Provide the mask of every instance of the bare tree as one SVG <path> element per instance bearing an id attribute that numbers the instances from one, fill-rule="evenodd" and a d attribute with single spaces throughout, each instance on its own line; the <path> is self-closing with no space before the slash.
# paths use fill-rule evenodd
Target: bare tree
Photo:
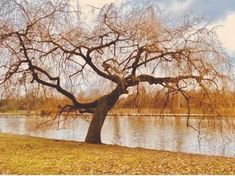
<path id="1" fill-rule="evenodd" d="M 156 86 L 169 95 L 179 93 L 189 102 L 192 90 L 202 90 L 208 98 L 211 109 L 210 113 L 216 114 L 213 97 L 209 93 L 219 91 L 224 77 L 223 73 L 228 59 L 222 50 L 214 32 L 208 29 L 206 24 L 194 19 L 184 19 L 180 25 L 167 24 L 164 20 L 159 17 L 158 12 L 154 6 L 150 6 L 139 9 L 132 9 L 127 6 L 116 7 L 113 3 L 100 9 L 95 22 L 86 25 L 82 22 L 74 22 L 69 10 L 68 1 L 64 0 L 56 1 L 45 0 L 41 1 L 19 0 L 10 0 L 1 2 L 1 7 L 5 6 L 0 19 L 0 38 L 1 58 L 0 62 L 1 74 L 1 84 L 21 78 L 27 79 L 31 83 L 35 82 L 54 89 L 71 100 L 71 104 L 66 105 L 60 109 L 60 113 L 68 111 L 76 111 L 80 113 L 92 113 L 93 117 L 85 141 L 91 143 L 101 143 L 101 130 L 108 112 L 116 103 L 121 95 L 128 94 L 128 88 L 138 86 L 142 81 Z M 86 79 L 93 83 L 99 77 L 102 84 L 111 84 L 111 91 L 90 102 L 82 102 L 76 96 Z M 187 111 L 190 115 L 190 105 Z M 73 87 L 73 90 L 67 87 Z"/>

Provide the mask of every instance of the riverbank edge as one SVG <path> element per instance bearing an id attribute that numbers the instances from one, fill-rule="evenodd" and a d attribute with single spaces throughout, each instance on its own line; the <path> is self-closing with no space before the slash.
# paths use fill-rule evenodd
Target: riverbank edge
<path id="1" fill-rule="evenodd" d="M 116 112 L 112 112 L 107 114 L 110 116 L 114 117 L 117 116 L 117 117 L 121 116 L 126 117 L 134 117 L 132 116 L 140 117 L 144 117 L 142 116 L 149 117 L 154 117 L 152 116 L 159 117 L 174 117 L 181 118 L 179 117 L 186 118 L 190 117 L 193 118 L 205 118 L 205 117 L 209 118 L 213 118 L 217 119 L 222 117 L 225 118 L 235 118 L 235 115 L 222 115 L 218 116 L 211 114 L 194 114 L 176 113 L 138 113 L 134 113 Z M 0 112 L 0 115 L 4 115 L 9 116 L 15 115 L 32 116 L 56 116 L 56 114 L 43 114 L 35 112 L 30 113 L 24 112 Z M 88 113 L 82 114 L 76 114 L 71 113 L 67 114 L 63 114 L 63 116 L 67 116 L 69 115 L 74 116 L 72 115 L 81 116 L 92 116 L 92 114 L 86 114 Z"/>
<path id="2" fill-rule="evenodd" d="M 233 167 L 235 163 L 235 158 L 230 157 L 210 156 L 197 154 L 193 154 L 156 150 L 137 148 L 131 148 L 113 145 L 97 145 L 71 141 L 57 140 L 26 136 L 22 136 L 4 133 L 0 133 L 0 174 L 223 174 L 235 174 L 235 168 Z"/>

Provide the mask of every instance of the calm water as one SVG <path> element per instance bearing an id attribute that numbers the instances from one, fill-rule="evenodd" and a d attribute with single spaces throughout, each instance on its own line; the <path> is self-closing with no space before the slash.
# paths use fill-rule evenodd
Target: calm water
<path id="1" fill-rule="evenodd" d="M 201 124 L 201 134 L 200 134 L 191 128 L 186 126 L 186 118 L 164 117 L 108 117 L 105 122 L 102 132 L 102 142 L 108 144 L 114 144 L 132 147 L 138 147 L 161 150 L 165 150 L 181 152 L 205 154 L 209 155 L 230 156 L 235 157 L 235 134 L 233 130 L 229 128 L 228 123 L 235 125 L 235 120 L 231 118 L 227 124 L 223 121 L 216 121 L 213 123 L 209 123 L 205 119 Z M 61 118 L 59 124 L 57 120 L 53 120 L 46 117 L 7 116 L 0 116 L 0 131 L 2 132 L 43 137 L 48 138 L 69 140 L 84 141 L 89 124 L 89 118 L 72 118 L 65 120 Z M 199 122 L 197 119 L 191 119 L 190 122 L 193 126 L 197 127 Z"/>

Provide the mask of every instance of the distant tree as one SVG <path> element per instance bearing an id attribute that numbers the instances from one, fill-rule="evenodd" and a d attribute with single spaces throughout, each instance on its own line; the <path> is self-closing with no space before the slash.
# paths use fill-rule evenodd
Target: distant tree
<path id="1" fill-rule="evenodd" d="M 216 114 L 216 106 L 210 92 L 217 92 L 223 83 L 225 67 L 228 61 L 216 37 L 215 33 L 199 20 L 191 19 L 186 19 L 180 24 L 167 24 L 160 17 L 155 7 L 150 6 L 139 9 L 134 9 L 127 5 L 118 7 L 113 4 L 107 5 L 100 9 L 95 21 L 85 24 L 81 21 L 73 20 L 73 16 L 70 11 L 68 0 L 43 0 L 39 1 L 25 0 L 0 0 L 0 45 L 1 55 L 0 59 L 1 77 L 1 84 L 23 78 L 28 82 L 40 84 L 51 88 L 70 99 L 71 103 L 61 107 L 60 112 L 77 111 L 81 113 L 93 113 L 92 120 L 85 141 L 91 143 L 101 143 L 101 130 L 107 114 L 113 107 L 121 95 L 128 94 L 129 88 L 137 86 L 143 82 L 153 85 L 169 95 L 179 93 L 184 97 L 185 101 L 189 102 L 194 89 L 203 91 L 208 100 L 211 108 L 210 113 Z M 110 85 L 110 89 L 92 102 L 82 102 L 77 95 L 87 81 L 94 82 L 98 79 L 101 85 Z"/>

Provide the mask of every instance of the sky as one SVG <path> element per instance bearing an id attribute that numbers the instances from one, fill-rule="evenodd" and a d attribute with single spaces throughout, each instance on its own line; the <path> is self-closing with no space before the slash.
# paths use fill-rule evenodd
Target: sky
<path id="1" fill-rule="evenodd" d="M 142 5 L 146 3 L 153 3 L 157 5 L 166 15 L 172 16 L 177 18 L 186 14 L 190 14 L 196 17 L 200 17 L 205 18 L 205 20 L 209 21 L 212 26 L 217 26 L 216 30 L 219 38 L 223 44 L 223 45 L 227 50 L 230 56 L 234 58 L 235 54 L 235 0 L 127 0 L 134 6 Z M 113 3 L 121 3 L 126 0 L 72 0 L 72 4 L 75 8 L 79 6 L 79 10 L 81 10 L 83 14 L 89 14 L 90 6 L 100 8 L 106 4 Z"/>

